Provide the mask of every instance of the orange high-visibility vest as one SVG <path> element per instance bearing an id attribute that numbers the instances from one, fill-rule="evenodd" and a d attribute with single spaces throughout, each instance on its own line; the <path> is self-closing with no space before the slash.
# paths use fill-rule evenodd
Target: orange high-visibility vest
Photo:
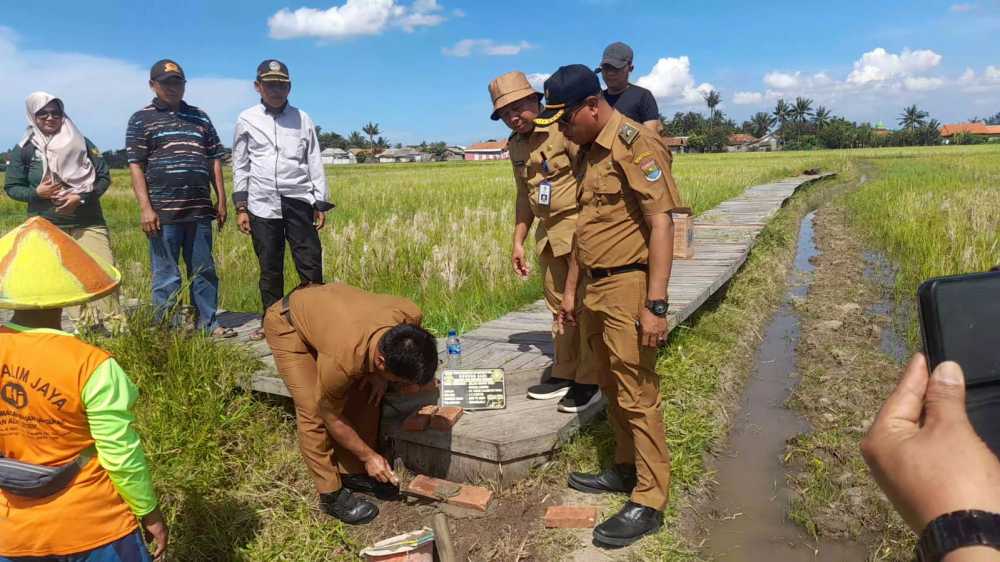
<path id="1" fill-rule="evenodd" d="M 18 332 L 0 325 L 0 455 L 25 462 L 53 466 L 69 463 L 84 451 L 94 445 L 81 396 L 84 387 L 95 369 L 110 357 L 107 353 L 69 335 L 50 332 Z M 66 489 L 48 498 L 24 498 L 4 492 L 0 493 L 0 556 L 31 556 L 66 555 L 91 550 L 119 539 L 137 529 L 137 521 L 94 454 Z"/>

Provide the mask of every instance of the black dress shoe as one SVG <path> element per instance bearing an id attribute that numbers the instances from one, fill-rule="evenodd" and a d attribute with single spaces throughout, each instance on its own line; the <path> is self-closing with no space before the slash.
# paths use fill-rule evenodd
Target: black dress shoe
<path id="1" fill-rule="evenodd" d="M 368 523 L 378 515 L 378 508 L 369 501 L 353 495 L 349 488 L 343 487 L 338 491 L 319 495 L 321 508 L 325 513 L 346 523 L 354 525 Z"/>
<path id="2" fill-rule="evenodd" d="M 395 485 L 380 482 L 373 478 L 365 474 L 354 474 L 350 475 L 341 475 L 341 480 L 343 487 L 355 492 L 373 496 L 381 500 L 394 500 L 399 499 L 399 487 Z"/>
<path id="3" fill-rule="evenodd" d="M 597 474 L 592 474 L 576 472 L 571 473 L 568 480 L 569 487 L 585 493 L 631 493 L 636 484 L 635 465 L 614 465 Z"/>
<path id="4" fill-rule="evenodd" d="M 649 507 L 628 501 L 619 512 L 596 527 L 593 532 L 594 542 L 600 546 L 621 547 L 628 546 L 646 535 L 657 532 L 662 527 L 662 512 Z"/>

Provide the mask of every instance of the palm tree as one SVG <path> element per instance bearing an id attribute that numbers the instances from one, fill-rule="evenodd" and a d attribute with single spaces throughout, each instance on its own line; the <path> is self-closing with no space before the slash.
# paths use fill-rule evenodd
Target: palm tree
<path id="1" fill-rule="evenodd" d="M 924 125 L 929 114 L 925 111 L 918 109 L 915 104 L 905 108 L 903 112 L 898 119 L 898 123 L 905 129 L 910 129 Z"/>
<path id="2" fill-rule="evenodd" d="M 373 155 L 375 154 L 376 144 L 375 137 L 379 135 L 380 133 L 379 127 L 377 123 L 368 122 L 367 124 L 363 126 L 363 132 L 369 136 L 370 142 L 370 147 Z"/>
<path id="3" fill-rule="evenodd" d="M 352 131 L 349 136 L 347 140 L 348 144 L 353 148 L 364 148 L 367 141 L 366 141 L 361 133 L 357 131 Z"/>
<path id="4" fill-rule="evenodd" d="M 783 125 L 790 117 L 791 106 L 782 98 L 777 101 L 773 114 L 779 123 L 779 124 Z"/>
<path id="5" fill-rule="evenodd" d="M 776 118 L 766 112 L 758 112 L 752 116 L 750 120 L 752 128 L 752 134 L 756 137 L 760 138 L 766 135 L 776 122 Z"/>
<path id="6" fill-rule="evenodd" d="M 813 124 L 816 126 L 817 130 L 822 128 L 830 123 L 831 119 L 831 112 L 825 106 L 818 106 L 813 117 Z"/>
<path id="7" fill-rule="evenodd" d="M 717 115 L 716 108 L 721 101 L 721 95 L 718 91 L 713 89 L 707 93 L 703 94 L 703 98 L 708 106 L 710 110 L 710 118 L 715 119 Z"/>
<path id="8" fill-rule="evenodd" d="M 808 98 L 797 97 L 794 104 L 789 111 L 790 117 L 795 121 L 801 123 L 806 121 L 806 119 L 812 115 L 812 107 L 813 100 Z"/>

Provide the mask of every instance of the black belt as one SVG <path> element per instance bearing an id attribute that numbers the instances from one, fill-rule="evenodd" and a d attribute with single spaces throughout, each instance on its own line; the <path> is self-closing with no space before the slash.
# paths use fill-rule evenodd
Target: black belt
<path id="1" fill-rule="evenodd" d="M 600 269 L 600 268 L 588 270 L 588 276 L 593 279 L 599 279 L 618 274 L 631 271 L 648 271 L 648 264 L 636 263 L 627 265 L 609 268 Z"/>

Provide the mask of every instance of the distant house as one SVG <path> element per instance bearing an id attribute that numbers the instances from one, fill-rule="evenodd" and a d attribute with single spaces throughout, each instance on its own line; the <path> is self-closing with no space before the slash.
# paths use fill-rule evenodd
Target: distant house
<path id="1" fill-rule="evenodd" d="M 391 163 L 420 162 L 431 161 L 433 156 L 428 153 L 423 152 L 411 147 L 390 149 L 381 152 L 377 157 L 379 163 Z"/>
<path id="2" fill-rule="evenodd" d="M 445 150 L 437 159 L 439 161 L 446 161 L 465 160 L 465 148 L 460 146 L 448 146 Z"/>
<path id="3" fill-rule="evenodd" d="M 493 160 L 509 160 L 509 154 L 506 139 L 502 141 L 490 141 L 471 145 L 466 148 L 464 153 L 464 157 L 466 161 Z"/>
<path id="4" fill-rule="evenodd" d="M 326 148 L 321 153 L 321 160 L 324 165 L 330 165 L 353 164 L 357 163 L 355 155 L 346 150 L 338 148 Z"/>
<path id="5" fill-rule="evenodd" d="M 726 150 L 728 152 L 744 152 L 749 151 L 751 146 L 759 140 L 751 135 L 743 133 L 733 133 L 728 135 Z"/>
<path id="6" fill-rule="evenodd" d="M 877 136 L 881 137 L 885 137 L 890 135 L 893 132 L 885 126 L 883 122 L 879 121 L 872 128 L 873 133 Z"/>
<path id="7" fill-rule="evenodd" d="M 780 145 L 776 135 L 769 133 L 762 137 L 748 144 L 745 151 L 760 152 L 770 152 L 780 150 Z"/>
<path id="8" fill-rule="evenodd" d="M 686 153 L 688 150 L 688 136 L 679 136 L 677 137 L 663 137 L 663 140 L 666 145 L 672 152 L 679 153 Z"/>
<path id="9" fill-rule="evenodd" d="M 940 127 L 940 134 L 946 144 L 950 143 L 953 137 L 958 134 L 967 134 L 990 139 L 1000 139 L 1000 125 L 989 125 L 979 122 L 973 122 L 969 123 L 947 124 Z"/>

